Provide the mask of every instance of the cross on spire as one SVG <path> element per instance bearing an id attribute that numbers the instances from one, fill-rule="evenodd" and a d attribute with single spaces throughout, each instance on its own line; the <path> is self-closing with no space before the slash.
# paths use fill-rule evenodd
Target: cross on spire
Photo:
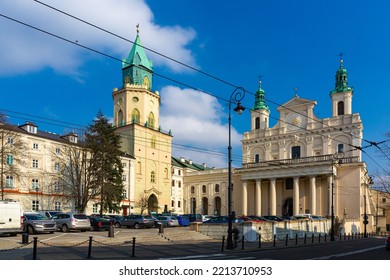
<path id="1" fill-rule="evenodd" d="M 340 53 L 339 55 L 340 59 L 340 67 L 342 67 L 343 61 L 343 57 L 344 53 Z"/>
<path id="2" fill-rule="evenodd" d="M 139 22 L 136 26 L 137 35 L 139 32 Z"/>

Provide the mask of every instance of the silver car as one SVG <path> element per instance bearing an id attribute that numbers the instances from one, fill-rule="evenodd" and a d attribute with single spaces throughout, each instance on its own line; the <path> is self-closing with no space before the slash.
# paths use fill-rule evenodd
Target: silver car
<path id="1" fill-rule="evenodd" d="M 80 230 L 84 232 L 88 230 L 90 230 L 91 226 L 90 221 L 86 214 L 78 213 L 58 213 L 52 217 L 52 222 L 53 220 L 56 224 L 57 228 L 64 232 L 68 232 L 71 230 Z"/>
<path id="2" fill-rule="evenodd" d="M 179 224 L 178 219 L 174 216 L 161 216 L 157 217 L 157 224 L 161 224 L 165 227 L 168 227 L 179 226 Z"/>
<path id="3" fill-rule="evenodd" d="M 38 214 L 30 213 L 25 213 L 22 217 L 22 227 L 23 231 L 27 232 L 30 234 L 40 233 L 47 232 L 52 233 L 57 230 L 55 222 L 46 218 L 47 217 Z"/>

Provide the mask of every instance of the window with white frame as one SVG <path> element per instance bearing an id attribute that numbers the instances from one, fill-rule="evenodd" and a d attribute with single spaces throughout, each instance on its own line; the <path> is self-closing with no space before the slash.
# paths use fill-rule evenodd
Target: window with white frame
<path id="1" fill-rule="evenodd" d="M 39 160 L 37 159 L 33 159 L 32 162 L 32 168 L 39 168 Z"/>
<path id="2" fill-rule="evenodd" d="M 151 182 L 154 183 L 155 181 L 155 173 L 153 170 L 151 173 Z"/>
<path id="3" fill-rule="evenodd" d="M 123 199 L 124 198 L 128 198 L 127 195 L 127 191 L 124 187 L 122 194 Z"/>
<path id="4" fill-rule="evenodd" d="M 61 205 L 62 207 L 61 202 L 56 201 L 54 206 L 54 210 L 57 211 L 61 211 Z"/>
<path id="5" fill-rule="evenodd" d="M 37 190 L 39 189 L 39 180 L 35 178 L 33 179 L 32 180 L 32 189 Z"/>
<path id="6" fill-rule="evenodd" d="M 122 175 L 122 179 L 123 181 L 127 181 L 127 177 L 124 173 L 124 175 Z"/>
<path id="7" fill-rule="evenodd" d="M 98 213 L 98 204 L 96 203 L 92 205 L 94 206 L 93 207 L 92 212 L 94 213 Z"/>
<path id="8" fill-rule="evenodd" d="M 39 150 L 39 146 L 38 143 L 33 143 L 33 149 L 37 150 L 38 148 Z"/>
<path id="9" fill-rule="evenodd" d="M 7 144 L 11 144 L 10 145 L 14 144 L 14 139 L 12 137 L 8 137 L 7 140 Z"/>
<path id="10" fill-rule="evenodd" d="M 55 181 L 54 184 L 54 192 L 60 192 L 60 182 L 59 181 Z"/>
<path id="11" fill-rule="evenodd" d="M 6 158 L 6 163 L 9 165 L 13 165 L 14 161 L 14 159 L 12 155 L 7 155 Z"/>
<path id="12" fill-rule="evenodd" d="M 60 164 L 59 163 L 55 163 L 54 165 L 54 169 L 57 173 L 60 169 Z"/>
<path id="13" fill-rule="evenodd" d="M 6 176 L 5 185 L 6 188 L 13 188 L 14 186 L 14 177 L 12 176 Z"/>
<path id="14" fill-rule="evenodd" d="M 34 211 L 39 211 L 39 201 L 37 200 L 33 200 L 32 203 L 32 208 L 30 208 Z"/>

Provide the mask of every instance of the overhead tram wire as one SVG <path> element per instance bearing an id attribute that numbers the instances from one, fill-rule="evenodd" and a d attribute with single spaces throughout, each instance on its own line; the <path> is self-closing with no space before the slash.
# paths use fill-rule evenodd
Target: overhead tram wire
<path id="1" fill-rule="evenodd" d="M 0 17 L 1 16 L 7 19 L 28 27 L 54 37 L 56 38 L 88 50 L 104 56 L 112 59 L 118 61 L 122 62 L 124 61 L 106 53 L 78 43 L 77 41 L 75 42 L 37 27 L 15 19 L 0 13 Z M 231 102 L 226 99 L 197 88 L 193 86 L 186 84 L 158 73 L 154 72 L 154 75 L 161 77 L 170 81 L 192 89 L 196 91 L 204 93 L 226 102 Z M 307 116 L 301 113 L 286 107 L 275 102 L 271 100 L 265 99 L 267 101 L 273 104 L 277 105 L 290 111 L 294 112 L 307 118 L 313 120 L 336 130 L 341 131 L 346 134 L 350 136 L 354 136 L 335 127 L 329 125 L 323 122 Z M 245 92 L 255 96 L 255 93 L 245 90 Z M 308 130 L 305 127 L 304 129 L 312 134 L 314 132 Z M 224 82 L 228 85 L 235 86 L 230 83 Z M 345 144 L 350 145 L 349 142 Z M 222 79 L 217 79 L 222 81 Z M 284 120 L 279 120 L 282 121 Z M 315 133 L 318 134 L 320 133 Z"/>
<path id="2" fill-rule="evenodd" d="M 44 6 L 74 19 L 97 29 L 106 33 L 133 44 L 138 45 L 133 41 L 128 39 L 113 32 L 80 18 L 50 5 L 40 1 L 34 0 L 35 2 Z M 178 60 L 163 54 L 159 52 L 145 46 L 142 46 L 143 48 L 164 58 L 172 61 L 178 64 L 216 80 L 232 87 L 237 88 L 238 86 L 231 83 L 225 80 L 207 72 L 201 70 Z M 289 110 L 290 111 L 298 114 L 304 116 L 304 115 L 300 112 L 286 108 L 284 106 L 266 98 L 265 100 L 273 104 Z M 323 124 L 329 127 L 333 127 L 321 121 L 319 122 Z M 255 96 L 256 94 L 252 92 L 246 91 L 250 94 Z M 318 122 L 318 120 L 305 116 L 306 117 L 313 120 Z M 192 87 L 189 87 L 193 89 L 198 90 Z M 350 134 L 343 132 L 348 135 Z"/>

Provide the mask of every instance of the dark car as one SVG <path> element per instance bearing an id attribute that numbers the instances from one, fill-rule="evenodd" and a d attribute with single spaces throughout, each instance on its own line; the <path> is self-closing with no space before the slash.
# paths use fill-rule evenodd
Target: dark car
<path id="1" fill-rule="evenodd" d="M 202 223 L 207 224 L 224 223 L 228 223 L 229 221 L 229 217 L 227 216 L 216 216 L 212 217 L 208 220 Z M 236 218 L 231 221 L 234 223 L 242 223 L 243 221 L 244 220 L 240 218 Z"/>
<path id="2" fill-rule="evenodd" d="M 190 225 L 190 221 L 189 221 L 188 217 L 180 215 L 177 218 L 180 226 L 188 226 Z"/>
<path id="3" fill-rule="evenodd" d="M 181 216 L 186 218 L 191 222 L 202 222 L 202 216 L 199 214 L 184 214 Z"/>
<path id="4" fill-rule="evenodd" d="M 272 221 L 276 222 L 283 221 L 283 220 L 284 219 L 277 216 L 271 215 L 267 215 L 265 216 L 261 216 L 268 221 Z"/>
<path id="5" fill-rule="evenodd" d="M 95 216 L 89 216 L 89 218 L 91 226 L 91 230 L 96 231 L 106 231 L 110 229 L 111 225 L 113 225 L 113 222 L 109 219 L 105 217 Z"/>
<path id="6" fill-rule="evenodd" d="M 127 228 L 134 227 L 135 229 L 144 228 L 150 228 L 155 227 L 155 220 L 152 216 L 148 215 L 141 215 L 133 214 L 131 215 L 125 216 L 121 219 L 115 222 L 115 227 L 120 227 L 124 226 L 129 227 Z"/>
<path id="7" fill-rule="evenodd" d="M 386 239 L 385 246 L 386 250 L 390 250 L 390 236 Z"/>

